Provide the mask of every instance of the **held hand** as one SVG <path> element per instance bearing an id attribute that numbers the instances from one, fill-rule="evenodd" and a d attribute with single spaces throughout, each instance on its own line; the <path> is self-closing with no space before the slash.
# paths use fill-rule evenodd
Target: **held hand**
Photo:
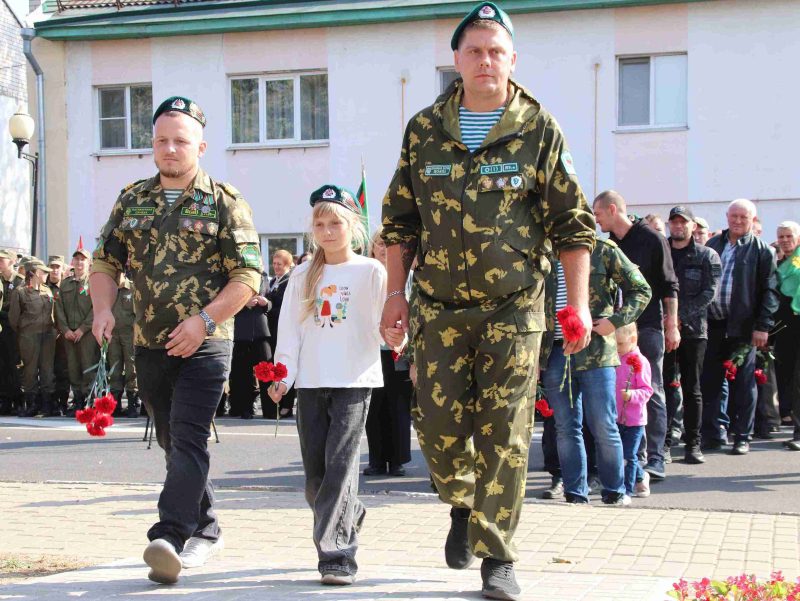
<path id="1" fill-rule="evenodd" d="M 386 339 L 385 330 L 389 328 L 396 328 L 399 321 L 400 326 L 404 332 L 408 332 L 408 321 L 409 307 L 408 302 L 403 295 L 397 295 L 390 298 L 385 302 L 380 327 L 380 332 L 387 344 L 392 345 Z"/>
<path id="2" fill-rule="evenodd" d="M 577 353 L 587 347 L 591 339 L 592 327 L 592 318 L 588 306 L 584 306 L 577 309 L 578 314 L 584 326 L 584 335 L 580 340 L 571 342 L 564 342 L 564 355 L 568 355 Z"/>
<path id="3" fill-rule="evenodd" d="M 179 324 L 168 336 L 170 339 L 166 346 L 168 356 L 176 356 L 184 358 L 190 357 L 201 345 L 204 341 L 206 336 L 206 330 L 205 323 L 199 315 L 194 315 Z"/>
<path id="4" fill-rule="evenodd" d="M 679 347 L 681 340 L 680 333 L 676 324 L 674 323 L 665 326 L 665 352 L 668 353 L 674 351 Z"/>
<path id="5" fill-rule="evenodd" d="M 623 400 L 626 401 L 630 401 L 631 397 L 631 392 L 627 390 L 623 390 L 621 394 Z"/>
<path id="6" fill-rule="evenodd" d="M 407 341 L 407 337 L 403 329 L 399 327 L 390 327 L 383 330 L 383 337 L 387 345 L 393 349 L 396 352 L 400 353 L 405 346 Z"/>
<path id="7" fill-rule="evenodd" d="M 602 336 L 606 336 L 615 332 L 615 326 L 606 318 L 602 318 L 594 321 L 592 331 Z"/>
<path id="8" fill-rule="evenodd" d="M 100 346 L 102 347 L 104 341 L 110 341 L 112 337 L 112 333 L 115 325 L 115 319 L 111 309 L 94 314 L 92 329 L 92 333 Z M 67 331 L 64 335 L 66 340 L 74 341 L 74 335 L 71 331 Z"/>
<path id="9" fill-rule="evenodd" d="M 268 300 L 264 297 L 259 295 L 255 295 L 249 300 L 246 305 L 248 308 L 252 308 L 256 306 L 265 306 L 268 304 Z"/>
<path id="10" fill-rule="evenodd" d="M 766 348 L 768 343 L 768 332 L 756 331 L 754 329 L 752 336 L 752 345 L 757 348 L 762 349 Z"/>
<path id="11" fill-rule="evenodd" d="M 82 338 L 84 334 L 83 330 L 79 329 L 75 329 L 77 330 L 74 330 L 74 335 L 73 339 L 75 343 L 78 343 Z"/>
<path id="12" fill-rule="evenodd" d="M 74 342 L 74 334 L 71 330 L 66 330 L 63 335 L 65 339 L 71 342 Z M 95 319 L 94 323 L 97 323 L 97 317 L 95 317 Z M 94 329 L 94 324 L 93 326 L 93 331 Z"/>
<path id="13" fill-rule="evenodd" d="M 271 385 L 268 390 L 268 393 L 272 401 L 276 404 L 280 403 L 282 397 L 286 394 L 287 390 L 286 385 L 282 382 L 275 384 Z"/>

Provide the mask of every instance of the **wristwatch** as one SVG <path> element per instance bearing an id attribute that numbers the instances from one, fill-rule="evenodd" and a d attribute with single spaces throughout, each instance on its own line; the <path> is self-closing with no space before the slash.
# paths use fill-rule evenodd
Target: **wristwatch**
<path id="1" fill-rule="evenodd" d="M 216 324 L 212 318 L 204 311 L 206 310 L 201 310 L 199 315 L 205 323 L 206 330 L 206 334 L 209 336 L 213 335 L 216 329 Z"/>

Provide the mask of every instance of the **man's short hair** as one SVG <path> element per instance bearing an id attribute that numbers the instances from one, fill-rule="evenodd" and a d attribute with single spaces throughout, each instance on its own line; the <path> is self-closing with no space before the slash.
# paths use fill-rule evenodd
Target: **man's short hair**
<path id="1" fill-rule="evenodd" d="M 608 208 L 612 204 L 617 207 L 618 212 L 625 214 L 627 209 L 625 199 L 617 192 L 613 190 L 606 190 L 597 195 L 592 206 L 599 204 L 604 208 Z"/>
<path id="2" fill-rule="evenodd" d="M 274 258 L 278 257 L 279 258 L 286 263 L 290 265 L 294 265 L 294 256 L 288 251 L 283 249 L 279 249 L 273 253 L 272 257 Z"/>
<path id="3" fill-rule="evenodd" d="M 777 230 L 786 229 L 790 230 L 794 236 L 800 236 L 800 224 L 794 221 L 787 220 L 782 222 L 777 226 Z"/>
<path id="4" fill-rule="evenodd" d="M 741 199 L 736 199 L 730 202 L 726 211 L 726 214 L 731 208 L 736 207 L 743 208 L 747 211 L 750 216 L 755 217 L 757 213 L 757 209 L 755 204 L 751 201 L 744 198 L 739 198 Z"/>
<path id="5" fill-rule="evenodd" d="M 513 39 L 506 29 L 496 21 L 487 19 L 478 19 L 465 26 L 458 40 L 458 48 L 465 37 L 467 32 L 472 30 L 483 29 L 490 29 L 505 32 L 513 43 Z"/>

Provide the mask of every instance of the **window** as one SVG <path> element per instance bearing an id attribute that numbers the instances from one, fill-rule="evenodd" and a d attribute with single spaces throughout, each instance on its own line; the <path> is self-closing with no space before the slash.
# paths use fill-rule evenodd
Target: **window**
<path id="1" fill-rule="evenodd" d="M 236 145 L 276 145 L 327 141 L 329 137 L 328 108 L 328 82 L 326 73 L 301 73 L 299 74 L 271 75 L 256 77 L 238 77 L 231 79 L 231 144 Z"/>
<path id="2" fill-rule="evenodd" d="M 687 54 L 676 54 L 672 55 L 619 58 L 618 122 L 620 127 L 664 127 L 687 126 Z"/>
<path id="3" fill-rule="evenodd" d="M 439 84 L 440 84 L 439 91 L 440 94 L 444 92 L 452 82 L 459 78 L 460 78 L 460 73 L 456 72 L 454 68 L 450 67 L 438 68 Z"/>
<path id="4" fill-rule="evenodd" d="M 98 89 L 99 119 L 99 137 L 101 150 L 143 150 L 152 148 L 152 89 L 150 84 Z"/>
<path id="5" fill-rule="evenodd" d="M 272 276 L 272 256 L 276 250 L 286 250 L 295 256 L 303 253 L 304 249 L 304 236 L 301 234 L 287 234 L 285 235 L 261 235 L 261 246 L 265 270 Z"/>

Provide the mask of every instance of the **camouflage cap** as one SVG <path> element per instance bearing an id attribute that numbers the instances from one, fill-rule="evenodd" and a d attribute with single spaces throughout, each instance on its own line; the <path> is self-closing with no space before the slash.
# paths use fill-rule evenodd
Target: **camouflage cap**
<path id="1" fill-rule="evenodd" d="M 513 41 L 514 35 L 514 31 L 512 23 L 507 13 L 491 2 L 482 2 L 473 8 L 458 25 L 453 34 L 451 41 L 451 50 L 457 50 L 461 35 L 466 27 L 471 23 L 478 20 L 491 20 L 496 22 L 508 31 Z"/>
<path id="2" fill-rule="evenodd" d="M 65 256 L 61 255 L 50 255 L 48 259 L 48 265 L 58 264 L 62 266 L 66 266 Z"/>
<path id="3" fill-rule="evenodd" d="M 16 261 L 17 257 L 17 253 L 15 251 L 7 249 L 0 249 L 0 258 L 11 259 L 9 260 Z"/>
<path id="4" fill-rule="evenodd" d="M 48 273 L 52 271 L 44 262 L 39 259 L 35 257 L 31 257 L 28 261 L 24 263 L 24 267 L 27 271 L 40 270 Z"/>
<path id="5" fill-rule="evenodd" d="M 310 197 L 310 204 L 313 208 L 318 202 L 331 202 L 339 204 L 348 209 L 360 215 L 362 214 L 361 209 L 353 194 L 346 189 L 330 184 L 326 184 L 314 191 Z"/>
<path id="6" fill-rule="evenodd" d="M 206 118 L 201 108 L 193 101 L 185 97 L 177 96 L 173 96 L 163 101 L 154 112 L 153 121 L 154 125 L 159 116 L 167 112 L 181 112 L 195 119 L 205 128 L 206 122 Z"/>
<path id="7" fill-rule="evenodd" d="M 76 255 L 81 255 L 88 259 L 92 259 L 92 252 L 87 249 L 82 247 L 78 247 L 73 253 L 72 255 L 73 259 Z"/>
<path id="8" fill-rule="evenodd" d="M 702 229 L 709 229 L 709 225 L 707 221 L 704 218 L 695 216 L 694 220 L 698 227 Z"/>

